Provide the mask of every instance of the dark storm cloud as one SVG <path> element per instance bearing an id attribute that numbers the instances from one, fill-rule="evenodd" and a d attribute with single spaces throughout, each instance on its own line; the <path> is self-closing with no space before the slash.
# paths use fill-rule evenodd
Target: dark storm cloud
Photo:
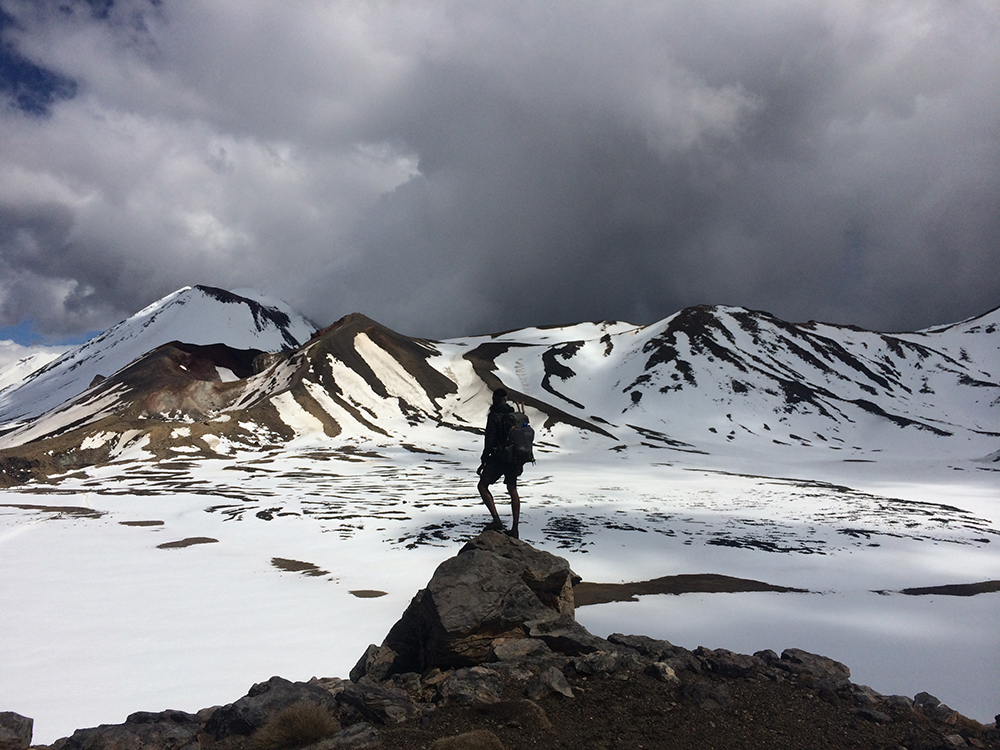
<path id="1" fill-rule="evenodd" d="M 7 111 L 0 154 L 0 326 L 30 317 L 51 332 L 106 325 L 185 283 L 257 287 L 284 298 L 322 324 L 356 309 L 410 334 L 438 336 L 611 317 L 647 323 L 694 303 L 727 303 L 765 309 L 792 320 L 819 319 L 885 329 L 912 328 L 960 319 L 1000 303 L 1000 10 L 989 2 L 561 3 L 194 2 L 168 6 L 136 0 L 73 6 L 88 12 L 45 11 L 46 5 L 0 0 L 19 28 L 3 37 L 10 51 L 79 86 L 76 97 L 52 104 L 44 121 Z"/>

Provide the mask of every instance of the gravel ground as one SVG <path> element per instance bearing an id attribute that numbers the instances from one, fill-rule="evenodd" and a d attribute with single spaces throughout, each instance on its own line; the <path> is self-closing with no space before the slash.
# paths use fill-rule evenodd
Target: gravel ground
<path id="1" fill-rule="evenodd" d="M 791 682 L 778 683 L 765 679 L 717 679 L 706 683 L 695 677 L 677 689 L 641 673 L 569 681 L 576 695 L 571 700 L 555 693 L 534 703 L 523 698 L 516 686 L 509 686 L 502 703 L 469 707 L 451 706 L 439 708 L 422 722 L 381 729 L 382 747 L 398 750 L 430 747 L 437 740 L 479 730 L 480 738 L 470 737 L 453 748 L 561 748 L 579 750 L 655 748 L 741 750 L 840 750 L 845 748 L 926 750 L 959 747 L 1000 748 L 997 731 L 961 717 L 955 724 L 937 723 L 911 708 L 879 705 L 878 710 L 891 719 L 881 724 L 865 718 L 835 696 L 817 694 L 807 685 Z M 697 699 L 699 683 L 716 693 L 728 694 L 731 704 L 725 707 Z M 491 733 L 500 741 L 499 746 L 485 732 Z"/>

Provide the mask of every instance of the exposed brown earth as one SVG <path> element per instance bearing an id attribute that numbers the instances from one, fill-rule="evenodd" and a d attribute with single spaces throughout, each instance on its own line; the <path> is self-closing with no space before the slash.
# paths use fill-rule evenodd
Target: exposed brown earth
<path id="1" fill-rule="evenodd" d="M 929 595 L 972 596 L 980 594 L 1000 591 L 1000 580 L 991 580 L 976 583 L 943 585 L 930 587 L 922 587 L 902 589 L 900 593 L 908 595 Z"/>
<path id="2" fill-rule="evenodd" d="M 323 570 L 314 564 L 307 562 L 277 557 L 273 557 L 271 561 L 272 565 L 283 571 L 290 572 L 297 572 L 307 576 L 318 577 L 329 575 L 329 571 Z"/>
<path id="3" fill-rule="evenodd" d="M 637 601 L 635 597 L 640 595 L 693 593 L 780 592 L 809 593 L 805 590 L 773 585 L 758 581 L 715 574 L 688 574 L 662 577 L 646 581 L 615 584 L 582 582 L 573 587 L 576 607 L 610 602 Z"/>
<path id="4" fill-rule="evenodd" d="M 191 546 L 202 544 L 217 543 L 218 539 L 207 537 L 190 537 L 180 540 L 161 544 L 156 547 L 160 549 L 168 549 L 185 548 Z"/>

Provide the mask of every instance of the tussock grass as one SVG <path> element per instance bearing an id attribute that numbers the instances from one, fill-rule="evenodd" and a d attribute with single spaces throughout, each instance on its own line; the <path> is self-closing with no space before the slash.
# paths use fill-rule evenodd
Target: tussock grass
<path id="1" fill-rule="evenodd" d="M 270 721 L 248 736 L 231 736 L 213 744 L 213 750 L 292 750 L 313 744 L 338 732 L 341 728 L 339 721 L 320 705 L 309 703 L 299 703 L 286 708 L 277 713 Z"/>

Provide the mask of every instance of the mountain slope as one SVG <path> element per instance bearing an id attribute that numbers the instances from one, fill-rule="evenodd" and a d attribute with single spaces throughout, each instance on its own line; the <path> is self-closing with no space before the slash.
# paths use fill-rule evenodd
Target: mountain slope
<path id="1" fill-rule="evenodd" d="M 435 342 L 403 336 L 359 314 L 348 315 L 297 348 L 270 354 L 257 344 L 290 335 L 279 325 L 260 336 L 260 327 L 209 346 L 176 341 L 161 345 L 74 398 L 0 437 L 0 449 L 62 468 L 104 462 L 126 454 L 162 458 L 180 453 L 211 456 L 304 440 L 343 444 L 394 443 L 439 453 L 478 449 L 479 430 L 495 387 L 504 386 L 526 410 L 536 428 L 540 452 L 564 450 L 663 450 L 677 454 L 705 455 L 782 447 L 839 452 L 846 461 L 883 452 L 972 460 L 994 454 L 1000 437 L 1000 311 L 960 323 L 911 333 L 888 334 L 812 322 L 795 326 L 766 313 L 739 308 L 696 306 L 647 327 L 608 321 Z M 59 396 L 48 392 L 31 403 L 49 403 Z M 130 319 L 133 327 L 151 315 L 145 311 Z"/>
<path id="2" fill-rule="evenodd" d="M 9 387 L 18 385 L 25 381 L 32 373 L 57 359 L 72 347 L 67 346 L 57 347 L 44 347 L 37 351 L 31 351 L 34 347 L 22 347 L 11 341 L 0 341 L 0 394 Z M 8 359 L 9 353 L 20 352 L 22 356 L 16 354 Z M 4 350 L 9 348 L 10 352 Z"/>
<path id="3" fill-rule="evenodd" d="M 243 296 L 207 286 L 184 287 L 152 304 L 83 345 L 67 352 L 53 362 L 31 373 L 22 383 L 13 385 L 0 392 L 0 428 L 40 415 L 79 395 L 97 379 L 106 378 L 156 347 L 174 340 L 203 345 L 223 343 L 235 348 L 271 351 L 295 349 L 310 337 L 316 326 L 281 303 L 261 297 L 253 292 L 243 292 Z"/>
<path id="4" fill-rule="evenodd" d="M 638 424 L 637 432 L 652 428 L 684 440 L 716 442 L 712 436 L 724 433 L 728 442 L 749 435 L 806 444 L 843 443 L 865 436 L 866 448 L 886 448 L 899 431 L 876 437 L 872 431 L 889 425 L 925 435 L 997 438 L 1000 425 L 1000 314 L 996 310 L 960 326 L 907 334 L 884 334 L 816 323 L 793 325 L 767 314 L 734 307 L 690 307 L 652 326 L 551 345 L 534 357 L 541 365 L 527 379 L 558 396 L 571 412 L 592 413 L 598 402 L 607 410 L 598 415 L 622 428 Z M 518 354 L 510 353 L 502 361 L 508 372 L 528 366 Z M 595 393 L 598 372 L 604 399 Z"/>

